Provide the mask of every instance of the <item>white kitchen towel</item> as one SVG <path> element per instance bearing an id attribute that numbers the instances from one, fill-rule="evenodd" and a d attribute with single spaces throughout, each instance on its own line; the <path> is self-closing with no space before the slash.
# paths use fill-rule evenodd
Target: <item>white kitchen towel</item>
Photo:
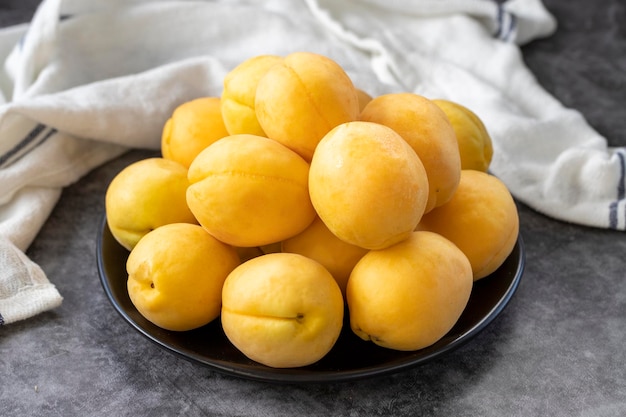
<path id="1" fill-rule="evenodd" d="M 428 97 L 453 99 L 473 109 L 485 121 L 494 141 L 493 173 L 503 179 L 517 199 L 554 218 L 585 225 L 623 230 L 626 225 L 624 190 L 624 150 L 607 148 L 607 141 L 590 128 L 580 114 L 564 107 L 540 87 L 522 61 L 519 45 L 553 33 L 556 23 L 539 0 L 511 0 L 501 3 L 489 0 L 272 0 L 174 1 L 168 0 L 44 0 L 30 24 L 0 30 L 0 89 L 5 102 L 0 107 L 0 324 L 12 323 L 60 305 L 62 297 L 43 271 L 24 254 L 59 198 L 61 190 L 98 165 L 132 147 L 158 149 L 162 126 L 176 105 L 196 97 L 221 94 L 223 76 L 237 64 L 254 55 L 311 51 L 329 56 L 345 68 L 357 86 L 373 95 L 408 90 Z"/>

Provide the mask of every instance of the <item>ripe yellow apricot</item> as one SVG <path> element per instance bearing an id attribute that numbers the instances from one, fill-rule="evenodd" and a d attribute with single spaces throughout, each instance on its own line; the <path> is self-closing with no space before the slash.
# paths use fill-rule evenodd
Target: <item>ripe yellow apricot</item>
<path id="1" fill-rule="evenodd" d="M 141 315 L 154 324 L 162 328 L 175 331 L 184 331 L 201 327 L 218 317 L 221 307 L 221 292 L 224 281 L 230 272 L 239 265 L 239 257 L 233 248 L 215 239 L 199 226 L 185 223 L 175 223 L 162 226 L 145 235 L 134 248 L 127 259 L 127 269 L 128 275 L 127 288 L 130 299 Z"/>
<path id="2" fill-rule="evenodd" d="M 344 304 L 341 292 L 333 277 L 322 265 L 302 255 L 286 253 L 275 253 L 254 258 L 242 264 L 230 273 L 223 286 L 221 320 L 224 331 L 229 340 L 248 358 L 271 367 L 280 368 L 305 366 L 316 362 L 329 352 L 338 338 L 343 324 Z"/>
<path id="3" fill-rule="evenodd" d="M 317 145 L 326 133 L 339 124 L 356 120 L 359 112 L 359 105 L 356 88 L 341 66 L 329 58 L 321 55 L 305 52 L 296 52 L 286 56 L 281 63 L 272 66 L 257 84 L 255 106 L 257 119 L 267 136 L 283 144 L 296 152 L 309 162 Z"/>
<path id="4" fill-rule="evenodd" d="M 163 158 L 173 160 L 188 168 L 198 153 L 212 143 L 228 134 L 222 118 L 220 98 L 216 97 L 203 97 L 186 102 L 177 107 L 166 123 L 162 132 L 161 149 Z"/>
<path id="5" fill-rule="evenodd" d="M 428 179 L 420 159 L 407 143 L 394 130 L 380 124 L 358 121 L 339 125 L 328 133 L 320 142 L 312 159 L 309 175 L 309 190 L 312 202 L 319 216 L 332 233 L 345 242 L 368 249 L 380 249 L 401 241 L 410 235 L 422 217 L 428 197 Z"/>
<path id="6" fill-rule="evenodd" d="M 226 128 L 230 134 L 252 134 L 260 136 L 267 136 L 256 118 L 255 101 L 257 85 L 259 81 L 273 65 L 282 62 L 282 58 L 275 55 L 259 55 L 248 59 L 239 64 L 225 76 L 223 83 L 223 90 L 221 98 L 222 108 L 221 110 Z"/>
<path id="7" fill-rule="evenodd" d="M 447 100 L 439 99 L 435 99 L 432 101 L 445 112 L 453 127 L 455 132 L 459 148 L 461 161 L 461 169 L 472 169 L 487 172 L 491 162 L 493 154 L 493 148 L 491 138 L 482 120 L 470 109 L 458 103 Z"/>
<path id="8" fill-rule="evenodd" d="M 361 257 L 366 254 L 369 250 L 344 242 L 332 233 L 319 217 L 317 217 L 309 227 L 299 234 L 282 242 L 282 252 L 297 253 L 312 259 L 323 265 L 331 274 L 337 282 L 344 295 L 348 279 L 353 268 Z"/>
<path id="9" fill-rule="evenodd" d="M 190 167 L 188 175 L 190 185 L 187 191 L 187 204 L 202 226 L 217 239 L 237 247 L 247 247 L 262 246 L 281 241 L 303 231 L 315 219 L 315 211 L 309 198 L 308 183 L 309 164 L 297 154 L 276 141 L 260 136 L 242 134 L 228 136 L 209 146 L 198 155 Z"/>
<path id="10" fill-rule="evenodd" d="M 517 208 L 513 198 L 504 183 L 496 177 L 485 172 L 473 170 L 462 170 L 459 186 L 452 199 L 446 204 L 424 215 L 417 230 L 427 230 L 438 233 L 450 240 L 460 248 L 468 258 L 472 266 L 474 281 L 493 273 L 503 263 L 513 250 L 519 234 L 519 220 Z"/>
<path id="11" fill-rule="evenodd" d="M 108 225 L 114 238 L 127 249 L 131 250 L 142 237 L 150 231 L 165 224 L 182 222 L 187 223 L 197 224 L 197 220 L 189 209 L 186 202 L 186 191 L 189 184 L 187 177 L 187 169 L 179 163 L 171 160 L 155 157 L 134 162 L 123 169 L 114 177 L 107 189 L 105 197 L 105 207 Z"/>
<path id="12" fill-rule="evenodd" d="M 467 305 L 473 284 L 471 267 L 467 258 L 452 242 L 437 234 L 429 232 L 414 232 L 409 238 L 386 249 L 368 252 L 354 268 L 347 285 L 347 300 L 352 331 L 361 338 L 386 348 L 405 351 L 417 350 L 432 345 L 444 336 L 455 324 Z"/>
<path id="13" fill-rule="evenodd" d="M 428 175 L 429 185 L 429 197 L 425 211 L 428 212 L 434 208 L 446 203 L 453 195 L 458 185 L 461 167 L 459 151 L 455 133 L 444 112 L 430 100 L 417 94 L 409 93 L 392 93 L 375 97 L 365 108 L 361 113 L 360 120 L 379 123 L 391 128 L 406 140 L 420 158 Z"/>

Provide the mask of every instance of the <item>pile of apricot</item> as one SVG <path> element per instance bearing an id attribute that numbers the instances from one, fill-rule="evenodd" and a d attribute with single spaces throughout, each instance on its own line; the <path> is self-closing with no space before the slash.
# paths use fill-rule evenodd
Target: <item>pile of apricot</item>
<path id="1" fill-rule="evenodd" d="M 188 330 L 219 318 L 227 337 L 244 355 L 272 367 L 298 367 L 316 362 L 332 348 L 342 329 L 344 310 L 349 313 L 351 330 L 360 337 L 392 350 L 417 350 L 435 343 L 454 326 L 467 304 L 474 281 L 492 274 L 512 252 L 519 232 L 517 207 L 505 184 L 488 172 L 493 152 L 491 140 L 482 120 L 464 105 L 447 100 L 433 99 L 409 92 L 371 96 L 357 87 L 339 64 L 325 56 L 298 51 L 284 57 L 265 55 L 250 58 L 228 72 L 221 97 L 204 97 L 179 105 L 164 124 L 161 159 L 177 165 L 177 178 L 185 177 L 184 191 L 166 196 L 168 187 L 150 186 L 152 168 L 144 168 L 145 176 L 120 172 L 107 191 L 107 215 L 112 234 L 129 249 L 129 293 L 138 310 L 155 324 L 174 330 Z M 200 232 L 209 242 L 195 246 L 189 241 Z M 133 209 L 135 224 L 120 224 Z M 175 285 L 208 290 L 174 291 Z M 176 231 L 164 227 L 182 223 L 189 225 Z M 173 259 L 163 260 L 170 244 Z M 161 215 L 174 209 L 181 217 Z M 132 242 L 124 239 L 135 226 Z M 160 200 L 149 194 L 162 193 Z"/>

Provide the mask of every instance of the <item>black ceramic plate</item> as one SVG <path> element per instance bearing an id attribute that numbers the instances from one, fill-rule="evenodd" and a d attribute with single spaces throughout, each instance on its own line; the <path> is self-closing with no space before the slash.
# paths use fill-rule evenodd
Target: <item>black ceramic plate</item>
<path id="1" fill-rule="evenodd" d="M 111 234 L 105 219 L 102 224 L 97 240 L 97 257 L 99 274 L 106 294 L 115 308 L 130 325 L 150 340 L 165 349 L 186 359 L 224 373 L 250 379 L 275 382 L 315 382 L 352 380 L 396 372 L 425 363 L 457 348 L 479 333 L 499 315 L 508 303 L 518 287 L 523 272 L 525 258 L 523 244 L 520 238 L 511 254 L 500 268 L 491 275 L 476 282 L 467 306 L 459 320 L 450 332 L 432 346 L 417 351 L 405 352 L 382 348 L 360 339 L 351 332 L 347 316 L 342 333 L 332 350 L 318 362 L 306 367 L 287 369 L 274 369 L 249 360 L 230 343 L 224 334 L 218 319 L 201 328 L 192 331 L 178 332 L 164 330 L 154 325 L 141 316 L 130 301 L 126 287 L 127 276 L 125 266 L 129 252 L 117 243 Z"/>

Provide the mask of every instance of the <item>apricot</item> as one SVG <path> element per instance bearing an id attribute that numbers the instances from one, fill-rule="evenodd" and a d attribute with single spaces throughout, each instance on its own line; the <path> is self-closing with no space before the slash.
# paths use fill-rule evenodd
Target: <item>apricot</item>
<path id="1" fill-rule="evenodd" d="M 178 162 L 157 157 L 140 160 L 130 164 L 120 171 L 112 180 L 107 188 L 105 196 L 105 208 L 108 225 L 112 234 L 118 243 L 130 251 L 144 235 L 156 228 L 171 223 L 188 223 L 197 224 L 197 220 L 188 207 L 186 201 L 186 191 L 189 184 L 187 177 L 187 169 Z"/>
<path id="2" fill-rule="evenodd" d="M 267 136 L 283 144 L 296 152 L 309 162 L 318 143 L 326 133 L 339 124 L 356 120 L 359 112 L 359 102 L 356 88 L 341 66 L 329 58 L 321 55 L 305 52 L 296 52 L 286 56 L 282 62 L 272 66 L 257 84 L 255 106 L 257 119 Z"/>
<path id="3" fill-rule="evenodd" d="M 493 148 L 491 138 L 483 122 L 478 115 L 468 108 L 458 103 L 452 101 L 440 99 L 434 99 L 433 102 L 445 112 L 455 132 L 459 148 L 461 163 L 461 169 L 472 169 L 487 172 L 493 156 Z"/>
<path id="4" fill-rule="evenodd" d="M 255 103 L 256 91 L 258 82 L 272 66 L 282 61 L 281 57 L 274 55 L 259 55 L 245 60 L 229 72 L 225 77 L 223 83 L 223 90 L 221 98 L 221 111 L 227 131 L 231 134 L 251 134 L 262 136 L 266 135 L 256 116 Z"/>
<path id="5" fill-rule="evenodd" d="M 174 223 L 159 227 L 145 235 L 131 251 L 126 264 L 128 273 L 127 288 L 130 299 L 141 315 L 154 324 L 162 328 L 175 331 L 185 331 L 200 327 L 216 319 L 220 313 L 222 286 L 229 273 L 240 264 L 238 255 L 233 248 L 215 239 L 197 224 Z"/>
<path id="6" fill-rule="evenodd" d="M 309 174 L 309 190 L 312 203 L 318 215 L 332 233 L 345 242 L 367 249 L 381 249 L 407 238 L 415 228 L 423 215 L 428 197 L 428 179 L 420 159 L 403 138 L 390 128 L 380 124 L 358 121 L 339 125 L 328 133 L 320 142 L 312 159 Z"/>
<path id="7" fill-rule="evenodd" d="M 368 252 L 355 266 L 347 284 L 347 302 L 349 310 L 351 330 L 359 337 L 386 348 L 405 351 L 418 350 L 432 345 L 444 336 L 456 323 L 466 306 L 473 286 L 471 265 L 465 255 L 451 242 L 438 234 L 429 232 L 414 232 L 409 238 L 386 249 Z"/>
<path id="8" fill-rule="evenodd" d="M 237 247 L 261 246 L 277 242 L 299 233 L 312 222 L 316 214 L 309 197 L 308 184 L 309 164 L 297 154 L 276 141 L 255 135 L 242 134 L 228 136 L 212 144 L 200 153 L 189 168 L 188 176 L 190 183 L 186 197 L 188 206 L 199 222 L 206 230 L 219 240 Z"/>
<path id="9" fill-rule="evenodd" d="M 242 264 L 229 274 L 223 286 L 221 320 L 223 329 L 227 337 L 245 356 L 264 365 L 277 368 L 300 367 L 315 363 L 329 352 L 337 340 L 343 326 L 344 303 L 340 289 L 331 274 L 320 264 L 304 256 L 288 253 L 274 253 L 252 259 Z"/>
<path id="10" fill-rule="evenodd" d="M 366 254 L 369 250 L 344 242 L 332 233 L 319 217 L 317 217 L 309 227 L 299 234 L 282 242 L 282 252 L 296 253 L 305 256 L 318 262 L 324 266 L 336 280 L 343 294 L 345 295 L 346 284 L 352 270 L 360 258 Z"/>
<path id="11" fill-rule="evenodd" d="M 176 108 L 164 126 L 161 141 L 161 150 L 163 158 L 173 160 L 188 168 L 198 153 L 212 143 L 228 134 L 222 118 L 221 107 L 221 101 L 219 97 L 203 97 L 183 103 Z"/>
<path id="12" fill-rule="evenodd" d="M 450 240 L 462 250 L 468 258 L 472 266 L 474 280 L 486 277 L 497 269 L 511 253 L 517 240 L 519 231 L 519 219 L 516 204 L 505 184 L 496 177 L 485 172 L 473 170 L 462 170 L 460 184 L 452 199 L 446 204 L 424 215 L 418 226 L 418 230 L 427 230 L 438 233 Z"/>
<path id="13" fill-rule="evenodd" d="M 390 93 L 373 98 L 361 113 L 360 120 L 379 123 L 391 128 L 404 138 L 420 158 L 428 175 L 429 187 L 429 196 L 425 212 L 446 203 L 453 195 L 458 185 L 461 167 L 459 150 L 454 130 L 445 113 L 435 104 L 430 100 L 417 94 L 409 93 Z"/>

